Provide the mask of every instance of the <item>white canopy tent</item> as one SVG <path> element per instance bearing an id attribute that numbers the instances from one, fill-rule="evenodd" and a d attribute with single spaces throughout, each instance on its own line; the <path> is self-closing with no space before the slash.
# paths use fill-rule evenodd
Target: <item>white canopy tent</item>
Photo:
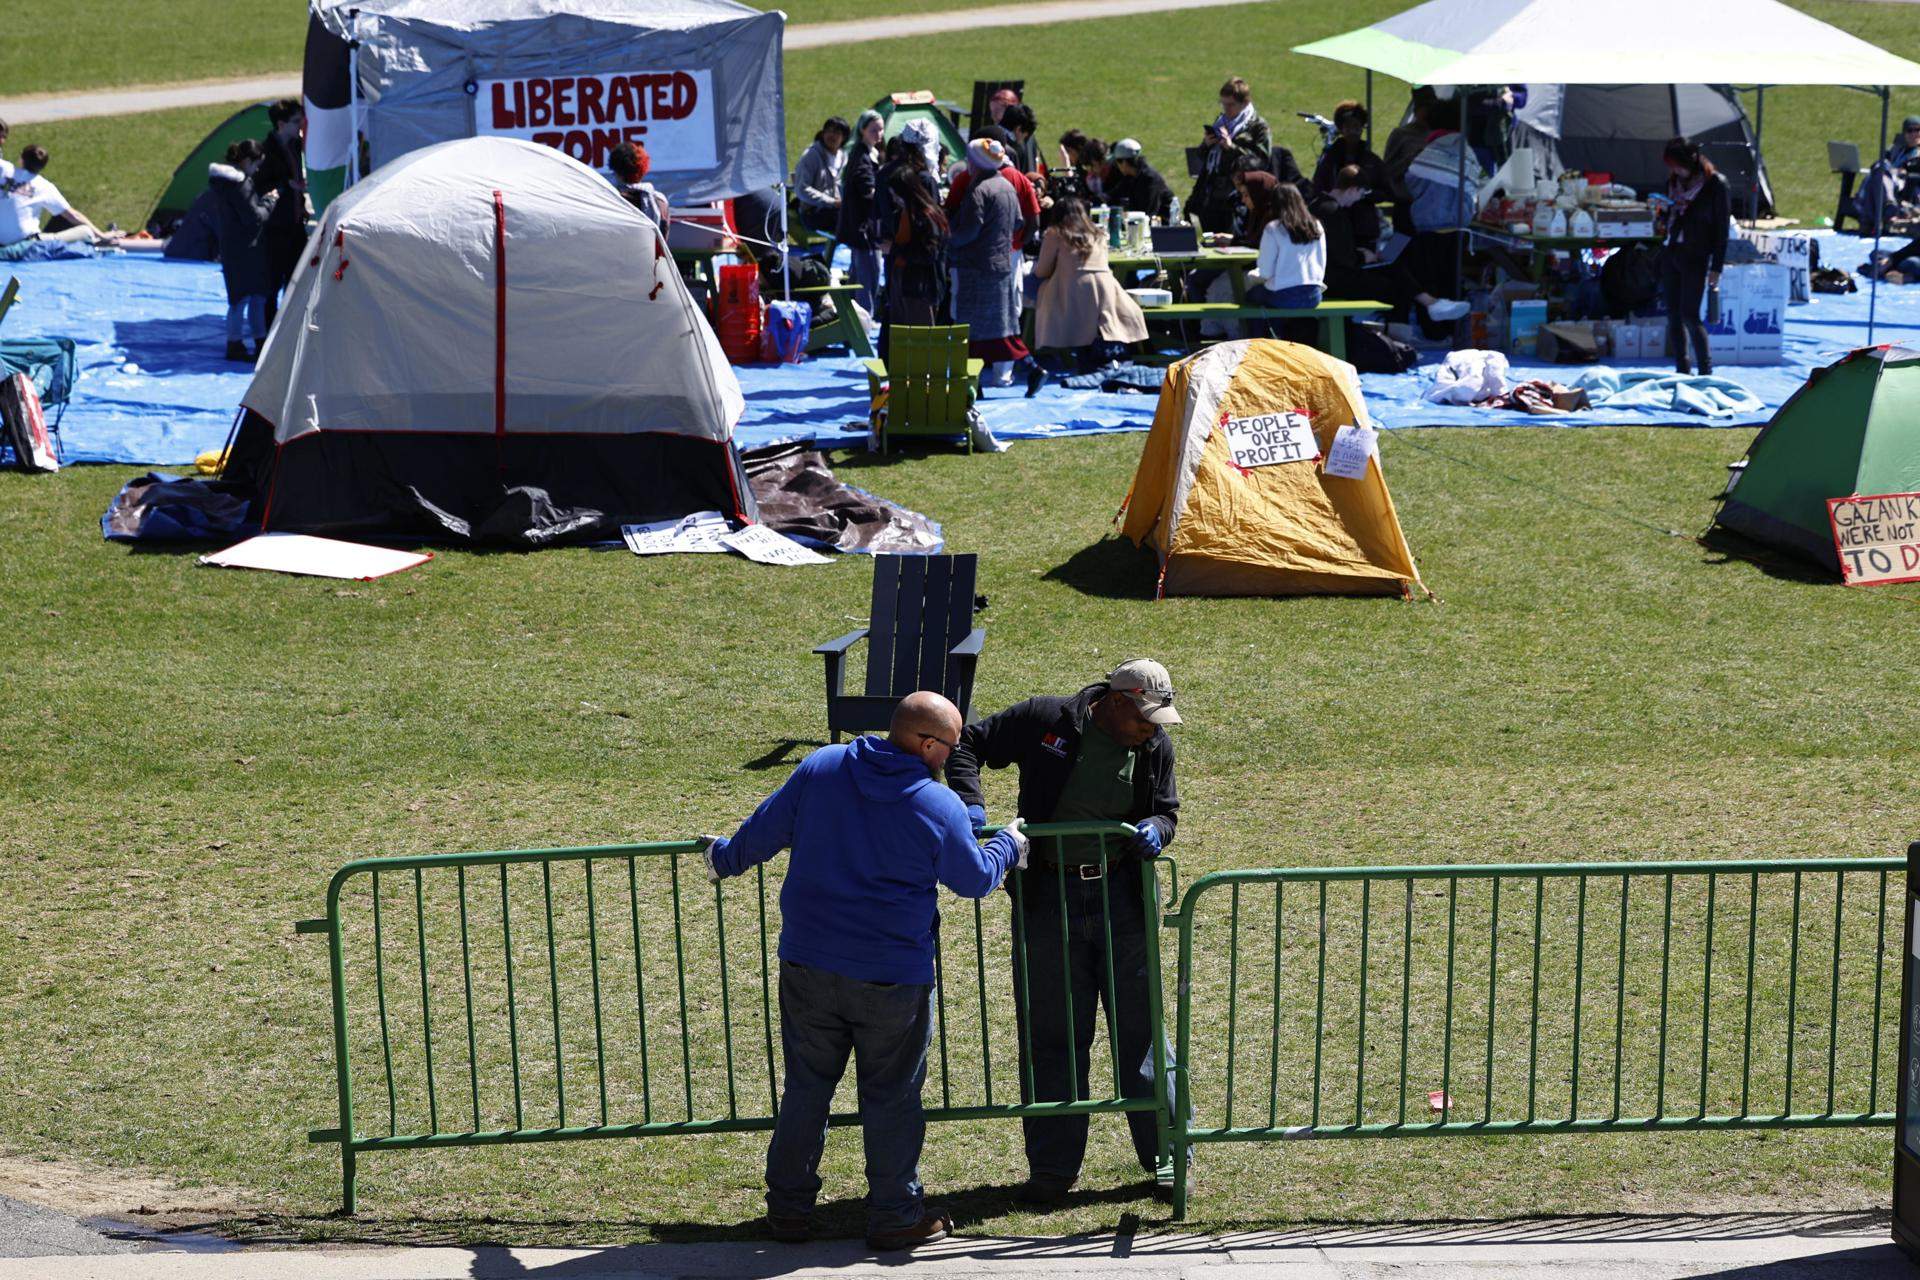
<path id="1" fill-rule="evenodd" d="M 1920 85 L 1920 66 L 1775 0 L 1613 0 L 1598 12 L 1589 0 L 1432 0 L 1371 26 L 1295 47 L 1296 51 L 1430 86 L 1471 86 L 1545 82 L 1565 84 L 1773 84 L 1845 86 L 1875 93 L 1881 100 L 1881 152 L 1885 150 L 1890 85 Z"/>

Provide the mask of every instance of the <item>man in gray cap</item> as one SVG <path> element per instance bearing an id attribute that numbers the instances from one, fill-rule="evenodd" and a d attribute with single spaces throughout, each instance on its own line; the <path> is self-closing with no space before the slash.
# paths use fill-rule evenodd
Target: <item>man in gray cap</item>
<path id="1" fill-rule="evenodd" d="M 1168 219 L 1173 194 L 1161 174 L 1145 159 L 1141 144 L 1133 138 L 1122 138 L 1113 144 L 1110 151 L 1113 173 L 1106 185 L 1109 202 L 1130 212 L 1141 212 L 1156 220 Z"/>
<path id="2" fill-rule="evenodd" d="M 1139 833 L 1123 847 L 1110 846 L 1103 876 L 1097 837 L 1034 842 L 1033 873 L 1023 884 L 1016 927 L 1025 929 L 1025 974 L 1018 974 L 1022 950 L 1016 947 L 1016 996 L 1024 990 L 1022 1053 L 1031 1052 L 1036 1101 L 1087 1100 L 1096 1006 L 1104 1003 L 1117 1048 L 1121 1093 L 1128 1098 L 1153 1097 L 1154 1079 L 1146 967 L 1147 931 L 1154 926 L 1143 905 L 1140 860 L 1154 857 L 1173 838 L 1179 804 L 1174 777 L 1174 750 L 1164 726 L 1180 723 L 1170 676 L 1159 662 L 1135 658 L 1071 697 L 1032 697 L 965 729 L 947 764 L 948 784 L 964 803 L 977 831 L 987 824 L 980 768 L 1019 767 L 1018 812 L 1027 822 L 1128 821 Z M 1087 1116 L 1066 1116 L 1024 1120 L 1029 1177 L 1019 1196 L 1027 1204 L 1057 1205 L 1079 1177 L 1088 1135 Z M 1156 1123 L 1152 1112 L 1131 1112 L 1126 1116 L 1137 1156 L 1144 1171 L 1159 1177 Z M 1114 1000 L 1106 1000 L 1110 938 Z M 1069 994 L 1073 1017 L 1071 1055 L 1066 1045 Z"/>

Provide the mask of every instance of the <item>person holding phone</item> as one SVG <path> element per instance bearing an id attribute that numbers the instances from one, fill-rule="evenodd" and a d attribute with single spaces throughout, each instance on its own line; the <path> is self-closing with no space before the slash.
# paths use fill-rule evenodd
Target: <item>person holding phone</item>
<path id="1" fill-rule="evenodd" d="M 1209 232 L 1232 232 L 1238 203 L 1233 181 L 1234 173 L 1244 167 L 1243 158 L 1252 160 L 1252 167 L 1266 168 L 1271 154 L 1271 127 L 1255 110 L 1248 83 L 1236 75 L 1223 83 L 1219 93 L 1220 115 L 1204 127 L 1201 141 L 1208 152 L 1187 206 L 1199 218 L 1203 229 Z"/>
<path id="2" fill-rule="evenodd" d="M 1667 195 L 1671 203 L 1659 267 L 1667 314 L 1668 343 L 1676 360 L 1677 373 L 1691 374 L 1688 346 L 1690 341 L 1700 375 L 1712 373 L 1707 334 L 1701 320 L 1702 303 L 1708 288 L 1716 288 L 1726 259 L 1732 199 L 1726 183 L 1695 142 L 1683 136 L 1672 139 L 1663 150 L 1663 161 L 1668 172 Z"/>

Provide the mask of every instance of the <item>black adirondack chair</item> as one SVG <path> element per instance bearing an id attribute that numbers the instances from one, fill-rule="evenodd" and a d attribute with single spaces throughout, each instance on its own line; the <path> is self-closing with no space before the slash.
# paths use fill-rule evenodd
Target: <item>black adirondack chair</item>
<path id="1" fill-rule="evenodd" d="M 829 734 L 835 743 L 843 732 L 854 734 L 888 727 L 896 703 L 917 689 L 942 692 L 969 718 L 976 666 L 986 635 L 974 625 L 977 556 L 966 556 L 876 555 L 869 625 L 814 648 L 824 658 Z M 842 693 L 848 650 L 863 638 L 868 641 L 865 694 Z"/>

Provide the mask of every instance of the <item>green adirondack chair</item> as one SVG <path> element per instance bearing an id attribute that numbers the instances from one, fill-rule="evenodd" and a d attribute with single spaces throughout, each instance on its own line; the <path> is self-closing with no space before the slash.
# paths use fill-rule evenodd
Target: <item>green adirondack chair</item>
<path id="1" fill-rule="evenodd" d="M 11 277 L 3 290 L 0 290 L 0 322 L 4 319 L 15 303 L 18 297 L 20 285 L 17 277 Z"/>
<path id="2" fill-rule="evenodd" d="M 973 451 L 968 409 L 979 394 L 979 379 L 985 362 L 968 358 L 969 326 L 947 327 L 892 327 L 889 332 L 889 360 L 866 360 L 871 396 L 877 398 L 884 383 L 889 387 L 885 425 L 878 440 L 883 455 L 893 439 L 908 436 L 961 436 Z"/>

